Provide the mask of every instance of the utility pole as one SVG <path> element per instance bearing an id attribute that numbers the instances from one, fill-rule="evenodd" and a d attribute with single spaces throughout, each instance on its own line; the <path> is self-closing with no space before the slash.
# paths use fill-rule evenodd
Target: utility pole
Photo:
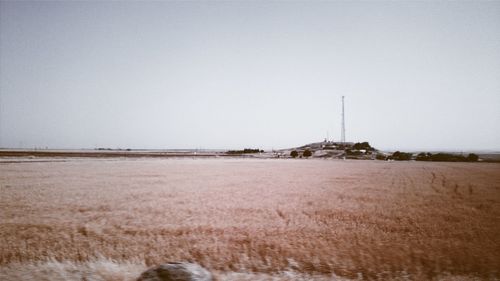
<path id="1" fill-rule="evenodd" d="M 344 96 L 342 96 L 342 108 L 341 129 L 341 142 L 344 143 L 345 143 L 345 122 L 344 105 Z"/>

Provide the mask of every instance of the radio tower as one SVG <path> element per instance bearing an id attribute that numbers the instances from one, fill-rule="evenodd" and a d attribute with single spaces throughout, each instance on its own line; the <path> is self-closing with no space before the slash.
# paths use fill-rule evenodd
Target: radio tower
<path id="1" fill-rule="evenodd" d="M 345 124 L 344 107 L 344 96 L 342 96 L 342 118 L 341 123 L 341 142 L 344 143 L 345 143 Z"/>

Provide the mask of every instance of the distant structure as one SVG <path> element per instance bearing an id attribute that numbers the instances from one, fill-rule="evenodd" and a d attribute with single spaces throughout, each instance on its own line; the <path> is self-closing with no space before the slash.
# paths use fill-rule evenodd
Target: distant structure
<path id="1" fill-rule="evenodd" d="M 345 123 L 344 106 L 344 96 L 342 96 L 342 110 L 341 127 L 341 142 L 344 143 L 345 143 Z"/>

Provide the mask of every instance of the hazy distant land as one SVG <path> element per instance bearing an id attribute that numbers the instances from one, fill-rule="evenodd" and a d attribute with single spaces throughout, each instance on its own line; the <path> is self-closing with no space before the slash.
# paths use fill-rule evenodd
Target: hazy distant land
<path id="1" fill-rule="evenodd" d="M 185 157 L 203 158 L 210 157 L 233 157 L 256 158 L 293 158 L 290 153 L 294 150 L 298 152 L 298 158 L 300 158 L 305 150 L 311 150 L 311 156 L 306 158 L 343 159 L 372 160 L 378 159 L 377 155 L 383 155 L 387 160 L 395 151 L 382 151 L 370 146 L 367 141 L 362 143 L 369 145 L 369 150 L 363 149 L 360 150 L 354 149 L 355 143 L 340 143 L 338 142 L 322 141 L 291 148 L 271 150 L 263 150 L 258 148 L 252 149 L 247 148 L 238 150 L 210 149 L 122 149 L 105 148 L 85 149 L 16 149 L 0 148 L 0 161 L 9 161 L 9 158 L 14 157 L 28 158 L 32 160 L 44 158 L 63 158 L 84 157 L 107 158 L 125 157 L 130 158 L 141 158 L 145 157 L 158 158 Z M 412 156 L 413 161 L 419 153 L 430 153 L 434 154 L 443 153 L 454 155 L 462 155 L 466 156 L 471 153 L 478 155 L 480 162 L 500 162 L 500 151 L 479 150 L 467 151 L 408 151 Z"/>

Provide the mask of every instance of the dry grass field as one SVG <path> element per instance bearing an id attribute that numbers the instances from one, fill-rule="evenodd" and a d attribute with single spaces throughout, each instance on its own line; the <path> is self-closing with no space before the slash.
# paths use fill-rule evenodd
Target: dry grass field
<path id="1" fill-rule="evenodd" d="M 281 160 L 215 159 L 75 159 L 64 162 L 0 163 L 0 280 L 134 280 L 146 267 L 169 261 L 195 261 L 212 270 L 220 280 L 330 280 L 334 279 L 469 280 L 500 279 L 500 164 L 313 160 Z"/>

